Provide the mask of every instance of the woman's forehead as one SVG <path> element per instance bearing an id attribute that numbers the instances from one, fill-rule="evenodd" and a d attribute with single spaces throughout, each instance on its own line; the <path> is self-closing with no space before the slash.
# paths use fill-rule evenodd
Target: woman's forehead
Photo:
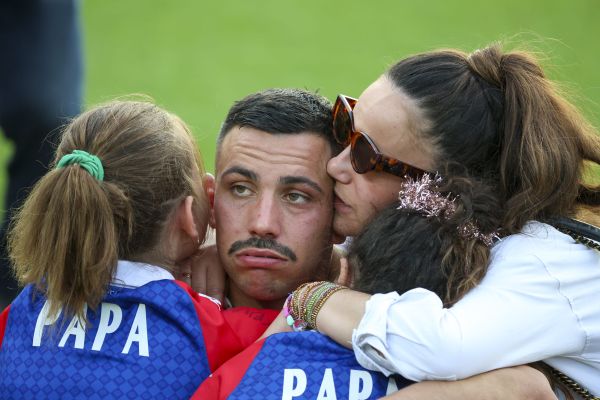
<path id="1" fill-rule="evenodd" d="M 382 153 L 424 169 L 431 169 L 435 165 L 433 158 L 436 153 L 434 143 L 427 135 L 423 135 L 429 128 L 429 123 L 417 102 L 401 89 L 396 87 L 386 76 L 382 76 L 367 88 L 360 96 L 354 109 L 355 129 L 364 132 L 371 137 Z"/>

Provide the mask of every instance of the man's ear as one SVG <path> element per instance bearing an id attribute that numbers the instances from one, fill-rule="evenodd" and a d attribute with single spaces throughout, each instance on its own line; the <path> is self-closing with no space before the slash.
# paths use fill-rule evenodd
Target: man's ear
<path id="1" fill-rule="evenodd" d="M 198 241 L 199 237 L 199 233 L 194 216 L 193 210 L 193 206 L 194 198 L 191 196 L 186 196 L 181 202 L 178 207 L 176 217 L 179 228 L 183 231 L 195 241 Z"/>
<path id="2" fill-rule="evenodd" d="M 215 180 L 214 176 L 209 173 L 207 173 L 203 176 L 202 181 L 203 187 L 205 191 L 209 204 L 209 224 L 211 228 L 215 229 L 216 225 L 215 215 L 214 211 L 215 191 Z"/>

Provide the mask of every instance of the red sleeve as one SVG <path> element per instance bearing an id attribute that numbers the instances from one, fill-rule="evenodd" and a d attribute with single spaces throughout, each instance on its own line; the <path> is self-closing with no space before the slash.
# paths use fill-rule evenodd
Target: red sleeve
<path id="1" fill-rule="evenodd" d="M 223 311 L 218 303 L 205 296 L 201 296 L 197 293 L 189 286 L 182 281 L 174 281 L 191 296 L 192 303 L 197 314 L 202 331 L 203 338 L 211 371 L 214 371 L 223 363 L 244 349 L 241 342 L 234 331 L 223 317 Z"/>
<path id="2" fill-rule="evenodd" d="M 218 367 L 253 343 L 264 331 L 278 313 L 272 310 L 259 310 L 248 308 L 240 312 L 225 313 L 217 302 L 210 297 L 198 294 L 188 285 L 180 281 L 174 281 L 186 291 L 190 297 L 195 308 L 201 327 L 209 364 L 211 371 L 215 371 Z"/>
<path id="3" fill-rule="evenodd" d="M 235 307 L 227 309 L 223 313 L 224 317 L 234 331 L 238 333 L 238 336 L 244 348 L 248 347 L 258 339 L 270 325 L 277 316 L 279 311 L 268 309 L 258 309 L 247 307 Z"/>
<path id="4" fill-rule="evenodd" d="M 10 307 L 10 304 L 0 315 L 0 349 L 1 349 L 5 331 L 6 329 Z"/>
<path id="5" fill-rule="evenodd" d="M 190 399 L 195 400 L 212 399 L 225 400 L 232 393 L 239 384 L 243 377 L 255 358 L 262 348 L 266 339 L 262 339 L 253 344 L 245 350 L 225 363 L 202 383 Z"/>

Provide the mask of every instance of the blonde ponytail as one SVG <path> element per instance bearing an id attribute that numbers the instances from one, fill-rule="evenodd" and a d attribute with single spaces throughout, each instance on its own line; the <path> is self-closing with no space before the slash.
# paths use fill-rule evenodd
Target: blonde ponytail
<path id="1" fill-rule="evenodd" d="M 59 168 L 52 169 L 40 180 L 13 219 L 9 234 L 9 253 L 17 279 L 22 284 L 34 284 L 50 301 L 50 313 L 63 309 L 69 314 L 76 314 L 84 320 L 85 304 L 91 311 L 97 307 L 113 277 L 119 259 L 138 261 L 151 256 L 160 258 L 160 239 L 168 217 L 177 201 L 189 195 L 194 196 L 198 221 L 206 225 L 208 208 L 200 182 L 203 172 L 199 154 L 189 130 L 180 119 L 150 103 L 131 101 L 116 101 L 95 108 L 79 116 L 66 127 L 57 150 L 54 162 Z M 75 158 L 74 163 L 64 162 L 65 158 Z M 86 164 L 86 158 L 94 159 L 91 166 Z M 169 260 L 157 259 L 166 266 Z"/>
<path id="2" fill-rule="evenodd" d="M 92 310 L 98 305 L 113 275 L 118 257 L 118 235 L 110 202 L 102 183 L 77 165 L 73 165 L 51 171 L 40 180 L 16 215 L 9 238 L 9 251 L 16 275 L 21 284 L 33 283 L 45 294 L 50 303 L 50 315 L 54 315 L 62 306 L 68 314 L 81 313 L 86 302 Z"/>

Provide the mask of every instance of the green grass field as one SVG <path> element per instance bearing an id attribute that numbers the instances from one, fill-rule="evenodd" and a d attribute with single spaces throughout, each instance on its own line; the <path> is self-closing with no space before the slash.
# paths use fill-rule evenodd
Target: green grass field
<path id="1" fill-rule="evenodd" d="M 208 171 L 213 169 L 215 136 L 226 111 L 233 101 L 260 89 L 271 87 L 300 87 L 318 91 L 332 99 L 340 92 L 356 96 L 394 61 L 409 54 L 444 47 L 456 47 L 471 51 L 499 38 L 516 43 L 525 42 L 527 48 L 544 51 L 549 58 L 544 62 L 550 76 L 566 85 L 595 126 L 599 126 L 600 76 L 596 67 L 600 64 L 600 23 L 600 2 L 593 0 L 553 0 L 455 1 L 441 0 L 413 1 L 397 0 L 361 1 L 285 0 L 225 1 L 106 0 L 81 2 L 86 61 L 86 106 L 132 93 L 145 93 L 189 123 L 198 139 Z M 0 140 L 0 172 L 7 161 L 10 150 L 5 141 Z M 0 173 L 0 194 L 4 189 L 5 176 Z"/>

